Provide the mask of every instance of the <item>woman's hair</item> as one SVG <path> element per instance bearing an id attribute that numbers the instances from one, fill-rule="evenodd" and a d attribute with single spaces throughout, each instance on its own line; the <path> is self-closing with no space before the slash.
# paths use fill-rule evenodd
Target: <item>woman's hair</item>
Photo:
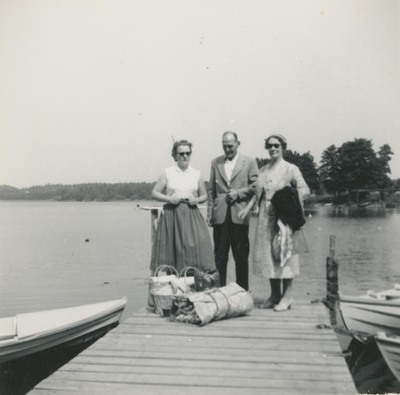
<path id="1" fill-rule="evenodd" d="M 172 156 L 175 160 L 175 156 L 177 155 L 177 150 L 179 146 L 189 146 L 190 150 L 191 153 L 192 151 L 192 143 L 187 140 L 178 140 L 180 141 L 175 141 L 172 148 Z"/>
<path id="2" fill-rule="evenodd" d="M 286 150 L 287 148 L 287 142 L 285 138 L 285 137 L 280 134 L 272 134 L 266 139 L 265 140 L 265 147 L 268 144 L 270 139 L 273 138 L 277 139 L 281 143 L 282 149 L 282 150 Z"/>

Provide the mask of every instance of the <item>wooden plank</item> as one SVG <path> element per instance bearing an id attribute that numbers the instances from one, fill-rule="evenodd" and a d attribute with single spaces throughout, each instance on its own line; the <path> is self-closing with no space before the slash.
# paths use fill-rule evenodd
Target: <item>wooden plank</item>
<path id="1" fill-rule="evenodd" d="M 69 375 L 64 373 L 64 377 L 74 382 L 85 382 L 124 383 L 128 385 L 145 384 L 153 385 L 156 383 L 159 385 L 180 386 L 185 388 L 204 385 L 218 387 L 243 388 L 243 389 L 252 388 L 276 388 L 285 389 L 294 387 L 303 391 L 315 392 L 316 383 L 323 388 L 325 393 L 331 393 L 338 385 L 342 385 L 342 382 L 334 382 L 330 379 L 326 380 L 318 379 L 313 380 L 309 377 L 305 379 L 296 379 L 291 376 L 284 377 L 283 379 L 272 377 L 267 378 L 245 377 L 239 377 L 233 376 L 227 377 L 209 376 L 205 378 L 198 376 L 191 376 L 189 381 L 187 377 L 183 377 L 178 374 L 165 376 L 159 375 L 155 372 L 137 375 L 128 373 L 120 373 L 98 374 L 93 375 L 82 372 L 74 372 Z"/>
<path id="2" fill-rule="evenodd" d="M 148 360 L 146 365 L 142 360 L 136 359 L 129 359 L 129 364 L 126 360 L 121 364 L 117 364 L 112 360 L 108 360 L 108 364 L 103 360 L 89 362 L 86 358 L 79 363 L 69 364 L 65 367 L 64 372 L 108 373 L 112 374 L 117 373 L 148 374 L 153 374 L 155 370 L 158 375 L 171 376 L 179 374 L 179 375 L 188 377 L 192 376 L 207 377 L 214 376 L 227 377 L 231 377 L 233 373 L 237 377 L 276 378 L 285 379 L 289 370 L 291 377 L 299 379 L 309 379 L 309 371 L 308 367 L 300 369 L 294 365 L 289 365 L 290 369 L 282 370 L 281 364 L 258 364 L 254 365 L 246 364 L 241 365 L 246 368 L 237 368 L 236 364 L 227 368 L 224 366 L 210 367 L 208 363 L 204 364 L 181 364 L 177 363 L 172 366 L 169 363 L 164 366 L 155 365 L 153 360 Z M 318 379 L 329 380 L 333 379 L 332 372 L 327 372 L 323 369 L 318 369 L 319 365 L 315 365 L 313 369 L 318 375 Z M 340 371 L 334 375 L 335 380 L 347 381 L 348 375 Z"/>
<path id="3" fill-rule="evenodd" d="M 306 303 L 299 303 L 294 310 L 283 313 L 275 313 L 270 310 L 254 309 L 248 316 L 217 322 L 201 327 L 177 323 L 145 311 L 134 315 L 34 388 L 33 393 L 56 393 L 65 390 L 87 393 L 98 392 L 127 393 L 172 395 L 177 394 L 225 394 L 306 393 L 356 393 L 355 389 L 341 353 L 335 335 L 331 329 L 318 329 L 316 325 L 328 325 L 327 314 L 322 307 Z"/>
<path id="4" fill-rule="evenodd" d="M 266 392 L 266 388 L 240 388 L 224 387 L 202 386 L 179 386 L 157 385 L 152 384 L 146 385 L 137 384 L 130 386 L 125 383 L 106 383 L 92 382 L 90 389 L 90 394 L 97 393 L 103 393 L 117 395 L 124 395 L 128 394 L 139 395 L 227 395 L 265 395 L 268 393 L 272 393 L 275 395 L 286 395 L 309 394 L 310 392 L 306 390 L 302 391 L 294 388 L 286 388 L 282 389 L 276 388 L 271 392 Z M 58 380 L 50 383 L 46 382 L 42 387 L 34 390 L 35 394 L 43 395 L 70 392 L 82 394 L 87 394 L 87 384 L 76 382 L 72 384 L 70 381 L 60 381 Z"/>
<path id="5" fill-rule="evenodd" d="M 144 357 L 156 359 L 167 359 L 173 361 L 184 358 L 188 361 L 196 360 L 217 361 L 225 361 L 229 363 L 233 363 L 238 361 L 243 362 L 260 363 L 264 362 L 273 363 L 300 363 L 304 365 L 315 365 L 317 359 L 333 357 L 329 354 L 325 354 L 324 358 L 319 351 L 292 351 L 294 350 L 280 351 L 275 350 L 270 352 L 251 350 L 246 353 L 241 350 L 230 349 L 225 352 L 213 352 L 212 348 L 208 351 L 190 349 L 182 350 L 176 347 L 161 350 L 157 347 L 144 347 L 140 350 L 125 350 L 121 348 L 109 351 L 105 350 L 94 353 L 86 354 L 95 357 L 111 357 L 142 358 Z M 336 358 L 332 358 L 332 367 L 336 364 L 342 365 L 341 361 Z"/>
<path id="6" fill-rule="evenodd" d="M 281 338 L 264 339 L 261 343 L 259 339 L 243 338 L 236 338 L 234 342 L 228 337 L 208 337 L 207 342 L 201 337 L 186 335 L 180 337 L 180 348 L 186 347 L 198 349 L 208 348 L 211 343 L 216 352 L 231 348 L 238 349 L 280 350 L 309 350 L 310 346 L 307 342 L 288 342 Z M 111 347 L 117 347 L 123 342 L 125 348 L 128 349 L 140 347 L 147 344 L 153 344 L 156 340 L 160 347 L 176 346 L 176 336 L 166 334 L 164 335 L 152 336 L 140 334 L 124 333 L 116 333 L 114 336 L 105 338 L 107 341 L 98 346 L 95 350 L 108 349 Z M 321 351 L 339 352 L 336 338 L 327 338 L 323 344 Z"/>

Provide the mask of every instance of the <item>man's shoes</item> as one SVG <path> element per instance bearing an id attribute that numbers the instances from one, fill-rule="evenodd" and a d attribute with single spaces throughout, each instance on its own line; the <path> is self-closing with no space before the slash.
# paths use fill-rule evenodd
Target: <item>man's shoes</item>
<path id="1" fill-rule="evenodd" d="M 290 309 L 293 302 L 293 298 L 288 299 L 284 298 L 279 302 L 279 304 L 274 307 L 274 311 L 276 312 L 280 312 L 285 311 Z"/>

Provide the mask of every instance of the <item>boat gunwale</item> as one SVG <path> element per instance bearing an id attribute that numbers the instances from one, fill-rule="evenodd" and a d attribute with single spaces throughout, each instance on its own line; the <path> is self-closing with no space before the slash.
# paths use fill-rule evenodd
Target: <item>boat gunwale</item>
<path id="1" fill-rule="evenodd" d="M 118 304 L 118 308 L 115 307 L 102 314 L 97 314 L 96 318 L 81 320 L 69 328 L 64 328 L 64 330 L 58 330 L 51 333 L 47 333 L 48 341 L 40 342 L 45 336 L 32 336 L 19 340 L 16 338 L 0 342 L 0 364 L 6 363 L 20 358 L 26 356 L 32 355 L 38 352 L 50 349 L 61 345 L 66 342 L 72 342 L 84 337 L 102 330 L 106 327 L 118 325 L 118 323 L 125 307 L 126 303 L 122 303 L 124 299 L 121 299 L 121 303 Z"/>
<path id="2" fill-rule="evenodd" d="M 359 304 L 366 304 L 383 306 L 394 307 L 400 307 L 400 299 L 377 299 L 371 298 L 367 296 L 353 296 L 341 295 L 340 293 L 339 298 L 339 302 Z"/>
<path id="3" fill-rule="evenodd" d="M 115 301 L 119 303 L 114 306 L 95 315 L 90 316 L 80 320 L 71 322 L 70 324 L 66 324 L 62 326 L 37 333 L 25 337 L 19 338 L 18 334 L 12 338 L 5 339 L 0 341 L 0 350 L 10 345 L 17 344 L 21 344 L 25 342 L 33 340 L 40 339 L 47 336 L 55 335 L 68 329 L 73 330 L 73 329 L 99 319 L 105 316 L 109 316 L 110 314 L 117 313 L 125 308 L 127 302 L 127 298 L 122 298 Z M 65 309 L 63 308 L 59 309 L 53 309 L 48 311 L 55 311 Z M 37 313 L 41 313 L 46 311 L 40 311 Z M 82 306 L 74 306 L 78 308 Z"/>

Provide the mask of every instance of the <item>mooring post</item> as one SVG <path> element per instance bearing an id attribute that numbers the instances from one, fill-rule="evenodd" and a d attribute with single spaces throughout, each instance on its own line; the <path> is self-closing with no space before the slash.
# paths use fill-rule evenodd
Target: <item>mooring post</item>
<path id="1" fill-rule="evenodd" d="M 151 249 L 153 245 L 156 232 L 158 223 L 158 216 L 159 210 L 156 208 L 152 208 L 151 211 Z"/>
<path id="2" fill-rule="evenodd" d="M 150 206 L 138 206 L 141 210 L 150 211 L 151 217 L 150 216 L 151 224 L 151 240 L 150 253 L 151 253 L 157 229 L 158 224 L 159 214 L 162 208 L 153 206 L 149 207 Z M 152 277 L 153 273 L 151 270 L 151 275 Z"/>
<path id="3" fill-rule="evenodd" d="M 335 259 L 335 235 L 330 235 L 329 255 L 326 262 L 327 293 L 326 298 L 330 306 L 334 307 L 337 301 L 338 297 L 338 265 Z"/>

